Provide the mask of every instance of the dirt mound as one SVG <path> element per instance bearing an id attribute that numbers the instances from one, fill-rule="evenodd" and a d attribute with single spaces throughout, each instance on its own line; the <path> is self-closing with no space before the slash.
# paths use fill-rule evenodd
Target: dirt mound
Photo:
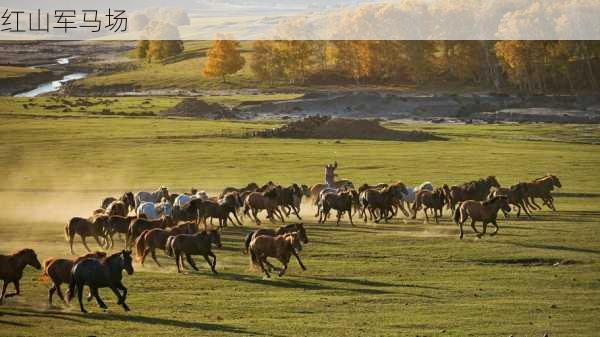
<path id="1" fill-rule="evenodd" d="M 209 119 L 237 119 L 238 117 L 236 111 L 217 103 L 210 103 L 194 98 L 186 98 L 170 109 L 163 111 L 163 114 L 168 116 L 191 117 Z"/>
<path id="2" fill-rule="evenodd" d="M 262 131 L 258 133 L 259 136 L 268 137 L 295 138 L 348 139 L 388 140 L 411 141 L 443 140 L 445 139 L 426 132 L 418 131 L 401 131 L 388 129 L 380 125 L 378 121 L 373 120 L 338 118 L 332 118 L 328 116 L 311 116 L 301 120 L 295 121 L 276 129 Z"/>

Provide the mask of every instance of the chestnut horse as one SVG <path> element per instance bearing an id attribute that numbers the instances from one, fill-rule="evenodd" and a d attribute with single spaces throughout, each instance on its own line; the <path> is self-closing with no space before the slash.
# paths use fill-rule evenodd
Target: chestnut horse
<path id="1" fill-rule="evenodd" d="M 139 218 L 132 221 L 128 229 L 126 237 L 126 248 L 132 247 L 135 242 L 136 238 L 145 230 L 157 228 L 164 228 L 172 226 L 173 224 L 171 217 L 167 216 L 164 216 L 157 220 L 148 220 Z"/>
<path id="2" fill-rule="evenodd" d="M 495 231 L 489 235 L 494 235 L 498 233 L 499 228 L 496 222 L 497 214 L 500 209 L 507 213 L 511 210 L 507 197 L 503 196 L 497 196 L 493 198 L 482 202 L 478 201 L 470 200 L 465 201 L 459 204 L 456 209 L 453 216 L 455 223 L 459 224 L 460 230 L 460 239 L 463 239 L 463 224 L 470 216 L 471 220 L 471 226 L 475 233 L 477 233 L 477 237 L 481 238 L 486 232 L 488 223 L 490 223 L 495 227 Z M 479 233 L 475 227 L 476 221 L 481 221 L 483 224 L 483 232 Z"/>
<path id="3" fill-rule="evenodd" d="M 333 209 L 337 211 L 337 220 L 336 225 L 339 225 L 340 219 L 344 212 L 347 212 L 351 224 L 353 227 L 352 211 L 352 207 L 358 200 L 359 196 L 357 191 L 353 189 L 335 193 L 333 192 L 322 193 L 320 197 L 319 206 L 319 223 L 324 223 L 329 216 L 330 210 Z"/>
<path id="4" fill-rule="evenodd" d="M 0 277 L 3 281 L 3 285 L 2 292 L 0 296 L 0 306 L 2 303 L 4 298 L 20 295 L 20 286 L 19 282 L 23 275 L 23 271 L 26 266 L 29 265 L 39 270 L 41 266 L 36 254 L 32 249 L 23 249 L 11 255 L 0 255 Z M 6 294 L 6 290 L 9 283 L 13 283 L 15 288 L 15 293 Z"/>
<path id="5" fill-rule="evenodd" d="M 535 202 L 535 197 L 541 198 L 548 207 L 554 211 L 556 211 L 553 201 L 553 197 L 551 195 L 551 191 L 556 187 L 561 188 L 562 186 L 558 177 L 554 175 L 548 174 L 545 177 L 538 178 L 531 182 L 527 183 L 527 192 L 532 204 L 539 210 L 543 209 Z"/>
<path id="6" fill-rule="evenodd" d="M 65 237 L 69 242 L 71 254 L 75 254 L 73 248 L 73 241 L 76 234 L 81 236 L 83 244 L 87 251 L 91 253 L 91 251 L 86 242 L 86 238 L 89 236 L 93 237 L 99 246 L 103 248 L 109 244 L 107 229 L 109 227 L 108 220 L 108 216 L 104 215 L 100 215 L 87 219 L 79 217 L 73 217 L 65 227 Z M 101 237 L 105 240 L 104 244 L 100 242 L 99 237 Z"/>
<path id="7" fill-rule="evenodd" d="M 274 215 L 278 216 L 282 222 L 285 222 L 283 215 L 279 209 L 280 199 L 280 189 L 276 188 L 272 188 L 264 192 L 251 192 L 246 198 L 244 202 L 244 214 L 249 216 L 254 219 L 257 225 L 261 225 L 261 221 L 258 219 L 257 215 L 260 210 L 266 210 L 268 214 L 267 216 L 272 222 L 274 219 Z"/>
<path id="8" fill-rule="evenodd" d="M 143 265 L 148 254 L 150 253 L 152 258 L 157 265 L 161 267 L 160 263 L 157 261 L 155 249 L 158 248 L 165 250 L 168 237 L 183 234 L 193 234 L 197 232 L 197 224 L 194 222 L 184 222 L 174 227 L 165 229 L 157 228 L 148 230 L 144 230 L 136 240 L 135 246 L 136 260 L 141 262 L 142 266 Z"/>
<path id="9" fill-rule="evenodd" d="M 474 181 L 469 182 L 456 186 L 449 187 L 445 184 L 443 188 L 446 192 L 450 210 L 451 209 L 453 213 L 456 205 L 460 202 L 470 200 L 482 201 L 487 199 L 491 187 L 501 187 L 495 176 L 488 176 L 488 177 Z"/>
<path id="10" fill-rule="evenodd" d="M 94 258 L 99 259 L 107 257 L 105 252 L 92 252 L 79 257 L 74 260 L 66 259 L 48 258 L 43 263 L 43 271 L 41 277 L 42 281 L 52 280 L 53 284 L 48 293 L 48 302 L 51 307 L 52 305 L 52 298 L 55 291 L 63 302 L 67 303 L 60 288 L 61 284 L 66 283 L 70 283 L 71 279 L 71 271 L 73 266 L 80 261 L 87 258 Z"/>
<path id="11" fill-rule="evenodd" d="M 259 266 L 266 276 L 270 278 L 270 274 L 265 267 L 265 263 L 270 269 L 277 269 L 267 261 L 267 257 L 273 257 L 277 259 L 282 263 L 283 267 L 279 272 L 278 276 L 283 276 L 288 266 L 291 255 L 295 256 L 302 269 L 306 271 L 306 268 L 302 262 L 297 252 L 301 250 L 302 248 L 298 234 L 294 232 L 274 237 L 263 235 L 255 237 L 251 242 L 249 248 L 251 260 L 251 265 L 255 267 Z"/>
<path id="12" fill-rule="evenodd" d="M 309 242 L 303 223 L 294 223 L 279 227 L 277 230 L 264 228 L 256 230 L 250 233 L 246 236 L 244 245 L 245 249 L 244 253 L 247 254 L 251 241 L 256 237 L 262 235 L 275 236 L 282 235 L 288 233 L 297 232 L 300 240 L 305 244 Z"/>

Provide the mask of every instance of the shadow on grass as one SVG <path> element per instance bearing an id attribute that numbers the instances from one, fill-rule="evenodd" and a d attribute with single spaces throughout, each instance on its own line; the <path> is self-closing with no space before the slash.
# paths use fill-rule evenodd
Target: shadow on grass
<path id="1" fill-rule="evenodd" d="M 211 331 L 218 331 L 230 334 L 244 334 L 261 335 L 260 333 L 254 332 L 228 325 L 223 324 L 205 323 L 170 319 L 128 314 L 104 313 L 91 313 L 85 314 L 81 313 L 58 311 L 42 311 L 26 308 L 13 308 L 15 313 L 2 312 L 3 315 L 24 316 L 59 319 L 71 321 L 79 323 L 84 323 L 89 320 L 108 321 L 119 321 L 123 322 L 166 326 L 184 329 Z M 13 323 L 14 326 L 22 323 Z M 81 318 L 76 319 L 72 317 Z"/>
<path id="2" fill-rule="evenodd" d="M 257 284 L 267 286 L 292 289 L 315 290 L 344 291 L 366 294 L 378 295 L 383 294 L 389 294 L 392 292 L 377 289 L 361 288 L 343 288 L 308 282 L 287 278 L 280 278 L 273 272 L 271 279 L 264 279 L 258 274 L 255 276 L 232 273 L 220 273 L 214 277 L 220 279 Z"/>
<path id="3" fill-rule="evenodd" d="M 525 248 L 530 248 L 543 249 L 554 250 L 574 252 L 596 254 L 600 254 L 600 250 L 587 248 L 572 247 L 560 245 L 542 244 L 530 243 L 526 243 L 506 241 L 497 241 L 500 243 L 508 244 Z"/>

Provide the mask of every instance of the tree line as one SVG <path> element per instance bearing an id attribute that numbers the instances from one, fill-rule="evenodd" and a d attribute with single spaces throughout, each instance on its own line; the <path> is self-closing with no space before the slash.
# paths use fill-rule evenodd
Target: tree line
<path id="1" fill-rule="evenodd" d="M 499 89 L 513 88 L 530 93 L 556 91 L 598 90 L 600 71 L 600 41 L 425 41 L 371 41 L 367 40 L 353 41 L 316 41 L 296 40 L 274 41 L 259 40 L 252 43 L 252 52 L 242 56 L 239 42 L 231 40 L 216 40 L 207 53 L 207 59 L 202 70 L 204 76 L 218 78 L 225 82 L 228 76 L 241 70 L 247 62 L 255 78 L 259 81 L 273 85 L 350 84 L 398 85 L 403 84 L 433 85 L 460 84 Z M 183 45 L 178 41 L 161 41 L 157 44 L 150 41 L 138 46 L 138 57 L 154 60 L 177 54 L 183 50 Z"/>

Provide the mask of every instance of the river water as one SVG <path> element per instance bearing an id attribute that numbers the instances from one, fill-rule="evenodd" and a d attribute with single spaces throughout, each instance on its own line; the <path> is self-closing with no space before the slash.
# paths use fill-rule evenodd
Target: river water
<path id="1" fill-rule="evenodd" d="M 58 91 L 64 85 L 62 84 L 75 80 L 86 78 L 88 74 L 79 72 L 65 75 L 62 79 L 44 83 L 41 84 L 36 88 L 32 90 L 21 93 L 15 95 L 15 97 L 33 97 L 41 95 L 47 93 Z M 56 64 L 62 65 L 66 65 L 70 62 L 70 58 L 60 58 L 56 60 Z"/>

